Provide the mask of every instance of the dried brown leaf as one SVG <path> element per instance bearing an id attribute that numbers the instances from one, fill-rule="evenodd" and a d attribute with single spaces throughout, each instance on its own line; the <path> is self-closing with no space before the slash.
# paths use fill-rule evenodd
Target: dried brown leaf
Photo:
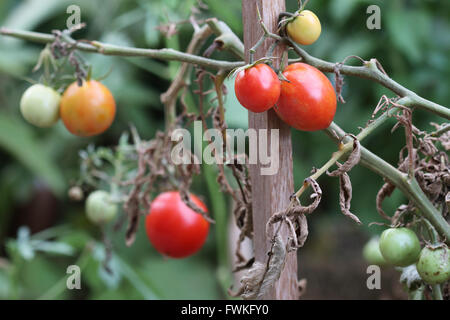
<path id="1" fill-rule="evenodd" d="M 261 299 L 279 278 L 284 267 L 286 259 L 286 246 L 282 239 L 278 234 L 274 239 L 274 241 L 267 263 L 265 264 L 259 262 L 255 262 L 252 267 L 241 280 L 243 292 L 240 296 L 244 299 Z"/>
<path id="2" fill-rule="evenodd" d="M 379 214 L 384 218 L 390 221 L 391 217 L 386 214 L 383 210 L 382 208 L 382 204 L 386 197 L 390 197 L 395 189 L 394 185 L 388 182 L 386 182 L 377 193 L 376 202 L 376 207 Z"/>
<path id="3" fill-rule="evenodd" d="M 359 224 L 361 224 L 361 222 L 357 216 L 350 212 L 351 201 L 352 197 L 352 188 L 351 181 L 347 173 L 345 172 L 339 176 L 340 182 L 340 193 L 339 200 L 340 206 L 342 213 Z"/>
<path id="4" fill-rule="evenodd" d="M 346 172 L 350 171 L 355 165 L 359 163 L 361 155 L 361 147 L 359 141 L 356 139 L 354 139 L 353 148 L 353 150 L 346 161 L 341 165 L 339 165 L 337 169 L 331 172 L 327 173 L 329 176 L 336 177 L 341 175 Z"/>

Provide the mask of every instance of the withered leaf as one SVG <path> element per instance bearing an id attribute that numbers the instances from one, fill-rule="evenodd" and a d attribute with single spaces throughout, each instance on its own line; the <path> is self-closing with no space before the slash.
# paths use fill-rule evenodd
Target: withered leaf
<path id="1" fill-rule="evenodd" d="M 288 215 L 293 214 L 298 215 L 305 214 L 309 214 L 313 212 L 317 208 L 320 203 L 322 195 L 322 191 L 319 184 L 313 179 L 311 178 L 307 178 L 306 180 L 305 178 L 305 183 L 309 183 L 314 192 L 311 194 L 311 198 L 314 199 L 312 203 L 306 207 L 301 205 L 299 202 L 298 205 L 294 206 L 290 212 L 287 212 Z"/>
<path id="2" fill-rule="evenodd" d="M 339 176 L 340 182 L 340 193 L 339 200 L 340 206 L 342 213 L 356 222 L 356 223 L 361 224 L 361 222 L 357 216 L 350 212 L 350 208 L 352 196 L 352 187 L 350 179 L 347 173 L 345 172 Z"/>
<path id="3" fill-rule="evenodd" d="M 309 231 L 308 230 L 308 225 L 306 216 L 304 214 L 300 214 L 297 218 L 298 223 L 299 227 L 298 246 L 299 247 L 303 247 L 304 244 L 308 236 Z"/>
<path id="4" fill-rule="evenodd" d="M 379 214 L 384 218 L 390 221 L 391 217 L 386 214 L 382 208 L 382 204 L 385 198 L 391 196 L 392 192 L 395 190 L 395 186 L 392 184 L 388 182 L 386 182 L 381 188 L 378 192 L 376 198 L 376 207 Z"/>
<path id="5" fill-rule="evenodd" d="M 125 242 L 127 246 L 130 246 L 134 243 L 139 223 L 139 201 L 137 197 L 130 197 L 128 201 L 125 204 L 125 211 L 127 212 L 129 221 L 126 232 Z"/>
<path id="6" fill-rule="evenodd" d="M 336 177 L 341 175 L 342 173 L 350 171 L 355 165 L 359 163 L 361 155 L 361 147 L 359 141 L 356 139 L 354 139 L 353 148 L 353 150 L 346 161 L 341 165 L 338 165 L 338 169 L 335 170 L 326 174 L 330 175 L 328 176 Z"/>
<path id="7" fill-rule="evenodd" d="M 274 241 L 267 263 L 255 262 L 252 267 L 252 268 L 247 271 L 246 275 L 242 277 L 241 282 L 243 290 L 241 297 L 244 299 L 261 299 L 279 278 L 284 267 L 286 258 L 286 247 L 280 235 L 277 235 L 274 239 Z"/>

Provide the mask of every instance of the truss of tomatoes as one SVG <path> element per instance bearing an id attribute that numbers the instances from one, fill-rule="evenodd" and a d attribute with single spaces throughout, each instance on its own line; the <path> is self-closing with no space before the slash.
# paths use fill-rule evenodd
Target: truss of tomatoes
<path id="1" fill-rule="evenodd" d="M 273 107 L 278 116 L 286 123 L 299 130 L 306 131 L 314 131 L 327 128 L 331 123 L 335 115 L 337 102 L 334 88 L 326 76 L 316 68 L 304 63 L 294 63 L 285 68 L 282 74 L 284 79 L 280 81 L 277 75 L 269 65 L 262 63 L 256 63 L 245 68 L 237 74 L 235 82 L 235 91 L 238 101 L 247 109 L 256 113 L 267 111 Z M 314 13 L 308 10 L 300 10 L 285 21 L 285 32 L 292 41 L 302 45 L 309 45 L 313 43 L 319 38 L 321 31 L 320 21 Z"/>
<path id="2" fill-rule="evenodd" d="M 52 88 L 41 84 L 36 84 L 28 88 L 22 96 L 20 103 L 20 110 L 24 118 L 30 123 L 38 127 L 51 127 L 61 118 L 68 131 L 75 135 L 83 137 L 88 137 L 100 134 L 107 130 L 114 121 L 116 110 L 116 104 L 113 96 L 107 87 L 95 80 L 84 81 L 80 87 L 77 82 L 72 83 L 64 92 L 62 96 Z"/>
<path id="3" fill-rule="evenodd" d="M 277 75 L 269 65 L 260 63 L 239 72 L 235 81 L 235 91 L 238 101 L 247 109 L 256 113 L 267 111 L 273 107 L 278 116 L 286 123 L 299 130 L 306 131 L 314 131 L 327 128 L 331 123 L 335 115 L 337 102 L 334 88 L 326 76 L 316 68 L 304 63 L 295 63 L 288 66 L 283 71 L 284 80 L 280 81 Z"/>

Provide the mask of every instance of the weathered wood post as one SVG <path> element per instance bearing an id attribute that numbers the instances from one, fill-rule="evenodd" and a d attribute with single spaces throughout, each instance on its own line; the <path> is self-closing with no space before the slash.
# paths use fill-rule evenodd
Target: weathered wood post
<path id="1" fill-rule="evenodd" d="M 270 129 L 279 129 L 279 171 L 274 175 L 260 175 L 260 164 L 250 166 L 252 186 L 254 241 L 255 259 L 262 262 L 266 261 L 270 243 L 265 230 L 267 221 L 272 214 L 287 207 L 289 201 L 289 197 L 293 192 L 293 179 L 292 146 L 290 129 L 285 123 L 281 121 L 273 110 L 258 114 L 249 112 L 249 128 L 268 129 L 267 150 L 270 150 Z M 242 7 L 244 34 L 244 41 L 247 63 L 249 59 L 249 49 L 256 44 L 263 34 L 257 14 L 258 5 L 263 21 L 271 32 L 276 32 L 278 14 L 285 10 L 285 0 L 242 0 Z M 272 290 L 266 294 L 265 299 L 298 299 L 297 276 L 297 254 L 293 252 L 288 255 L 284 271 Z M 257 50 L 254 56 L 255 60 L 264 56 L 273 40 L 268 39 Z M 279 47 L 274 52 L 274 56 L 281 56 L 283 49 Z M 287 230 L 282 230 L 282 235 L 287 236 Z M 277 59 L 273 64 L 278 64 Z"/>

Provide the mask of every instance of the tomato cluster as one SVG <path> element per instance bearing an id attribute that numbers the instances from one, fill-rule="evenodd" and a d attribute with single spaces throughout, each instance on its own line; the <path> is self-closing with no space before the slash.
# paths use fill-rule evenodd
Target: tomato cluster
<path id="1" fill-rule="evenodd" d="M 308 131 L 313 131 L 325 129 L 330 125 L 335 115 L 337 102 L 334 88 L 326 76 L 316 68 L 304 63 L 293 63 L 283 70 L 281 81 L 269 65 L 262 63 L 257 63 L 250 65 L 238 73 L 235 82 L 235 91 L 238 101 L 248 110 L 257 113 L 266 111 L 273 107 L 280 118 L 286 123 L 299 130 Z M 288 36 L 294 41 L 303 45 L 309 45 L 316 41 L 320 35 L 321 31 L 320 21 L 314 13 L 308 10 L 301 10 L 290 18 L 285 28 Z"/>
<path id="2" fill-rule="evenodd" d="M 327 128 L 331 123 L 335 115 L 337 102 L 334 88 L 326 76 L 316 68 L 304 63 L 295 63 L 288 66 L 283 72 L 284 80 L 280 81 L 274 71 L 267 64 L 258 64 L 240 72 L 236 77 L 235 86 L 235 92 L 238 100 L 245 108 L 253 112 L 263 112 L 273 107 L 280 118 L 286 123 L 299 130 L 308 131 L 314 131 Z"/>
<path id="3" fill-rule="evenodd" d="M 405 267 L 416 263 L 416 268 L 422 280 L 429 284 L 440 284 L 450 280 L 450 249 L 444 244 L 428 245 L 421 249 L 420 242 L 413 230 L 404 228 L 391 228 L 387 229 L 382 233 L 380 238 L 373 238 L 363 247 L 363 255 L 369 264 L 375 264 L 380 266 L 389 265 L 400 267 Z"/>
<path id="4" fill-rule="evenodd" d="M 158 252 L 165 256 L 173 258 L 182 258 L 190 256 L 199 251 L 206 241 L 209 231 L 209 222 L 200 214 L 196 212 L 185 204 L 178 191 L 170 191 L 159 194 L 152 202 L 147 216 L 145 222 L 146 231 L 149 241 Z M 114 201 L 110 193 L 102 190 L 96 190 L 89 195 L 85 203 L 85 210 L 87 218 L 93 223 L 99 225 L 105 224 L 113 220 L 117 216 L 118 206 Z M 190 194 L 190 201 L 204 212 L 208 212 L 207 207 L 197 196 Z"/>
<path id="5" fill-rule="evenodd" d="M 30 123 L 39 127 L 49 127 L 53 125 L 61 118 L 65 126 L 72 134 L 84 137 L 97 135 L 103 132 L 109 128 L 114 120 L 116 109 L 115 101 L 110 91 L 103 85 L 95 80 L 83 81 L 82 86 L 78 86 L 77 82 L 72 83 L 65 91 L 62 96 L 52 88 L 41 84 L 34 85 L 27 89 L 22 96 L 20 103 L 20 110 L 24 118 Z"/>

